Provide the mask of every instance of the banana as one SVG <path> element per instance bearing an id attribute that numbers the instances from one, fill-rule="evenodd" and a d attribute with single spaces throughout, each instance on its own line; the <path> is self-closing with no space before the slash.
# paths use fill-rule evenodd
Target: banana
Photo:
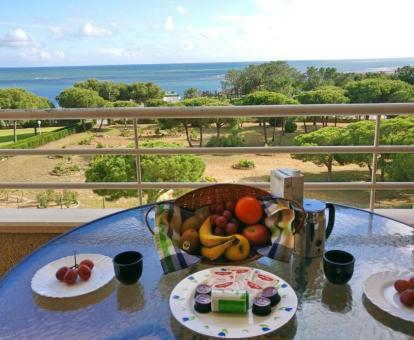
<path id="1" fill-rule="evenodd" d="M 200 241 L 204 246 L 209 247 L 213 247 L 233 239 L 233 236 L 218 236 L 213 234 L 212 231 L 212 226 L 210 221 L 210 217 L 209 217 L 204 220 L 204 221 L 199 230 L 199 235 Z"/>
<path id="2" fill-rule="evenodd" d="M 201 255 L 207 258 L 212 261 L 213 261 L 221 256 L 230 246 L 234 245 L 235 242 L 238 242 L 237 238 L 236 238 L 232 236 L 231 235 L 232 239 L 216 246 L 212 247 L 202 247 L 201 250 Z"/>

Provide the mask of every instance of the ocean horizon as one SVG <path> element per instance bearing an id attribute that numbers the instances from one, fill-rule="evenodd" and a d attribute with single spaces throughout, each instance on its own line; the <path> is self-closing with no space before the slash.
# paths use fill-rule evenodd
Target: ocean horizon
<path id="1" fill-rule="evenodd" d="M 263 63 L 267 61 L 253 61 L 249 62 L 230 62 L 196 63 L 148 64 L 106 65 L 72 66 L 30 67 L 14 67 L 0 68 L 0 88 L 19 87 L 49 99 L 56 105 L 56 96 L 64 89 L 72 86 L 76 82 L 92 78 L 109 81 L 131 83 L 136 81 L 143 82 L 153 82 L 160 86 L 166 91 L 174 91 L 182 95 L 185 90 L 191 87 L 195 87 L 203 91 L 218 91 L 226 73 L 231 69 L 243 69 L 249 65 Z M 295 60 L 287 61 L 289 65 L 303 72 L 308 67 L 333 67 L 342 72 L 392 72 L 399 67 L 407 65 L 414 66 L 414 57 L 412 58 L 364 59 L 330 60 Z"/>

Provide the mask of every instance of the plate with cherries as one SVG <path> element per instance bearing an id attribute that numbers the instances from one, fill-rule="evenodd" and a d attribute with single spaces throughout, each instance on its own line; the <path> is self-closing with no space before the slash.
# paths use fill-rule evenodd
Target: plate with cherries
<path id="1" fill-rule="evenodd" d="M 371 302 L 384 311 L 394 316 L 403 320 L 414 322 L 414 273 L 406 271 L 388 271 L 374 274 L 365 281 L 364 289 L 364 293 Z"/>
<path id="2" fill-rule="evenodd" d="M 54 261 L 46 265 L 37 271 L 33 277 L 31 283 L 31 287 L 34 292 L 40 295 L 55 298 L 64 298 L 80 296 L 94 291 L 102 287 L 111 281 L 114 276 L 114 271 L 111 257 L 99 254 L 78 254 L 74 253 L 74 255 L 67 256 Z"/>

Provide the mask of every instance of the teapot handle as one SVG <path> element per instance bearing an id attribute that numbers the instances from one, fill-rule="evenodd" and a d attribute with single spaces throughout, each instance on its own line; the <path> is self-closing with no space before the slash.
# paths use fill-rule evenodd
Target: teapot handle
<path id="1" fill-rule="evenodd" d="M 329 215 L 328 222 L 326 229 L 326 237 L 324 238 L 328 239 L 333 229 L 335 221 L 335 208 L 333 204 L 331 203 L 326 203 L 326 205 L 329 211 Z"/>

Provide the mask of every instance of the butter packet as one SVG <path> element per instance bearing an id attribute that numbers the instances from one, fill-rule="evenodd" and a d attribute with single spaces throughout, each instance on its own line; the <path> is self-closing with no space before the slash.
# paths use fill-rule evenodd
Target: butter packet
<path id="1" fill-rule="evenodd" d="M 249 306 L 249 295 L 246 290 L 232 289 L 213 289 L 211 297 L 211 309 L 213 312 L 230 313 L 247 313 Z"/>

